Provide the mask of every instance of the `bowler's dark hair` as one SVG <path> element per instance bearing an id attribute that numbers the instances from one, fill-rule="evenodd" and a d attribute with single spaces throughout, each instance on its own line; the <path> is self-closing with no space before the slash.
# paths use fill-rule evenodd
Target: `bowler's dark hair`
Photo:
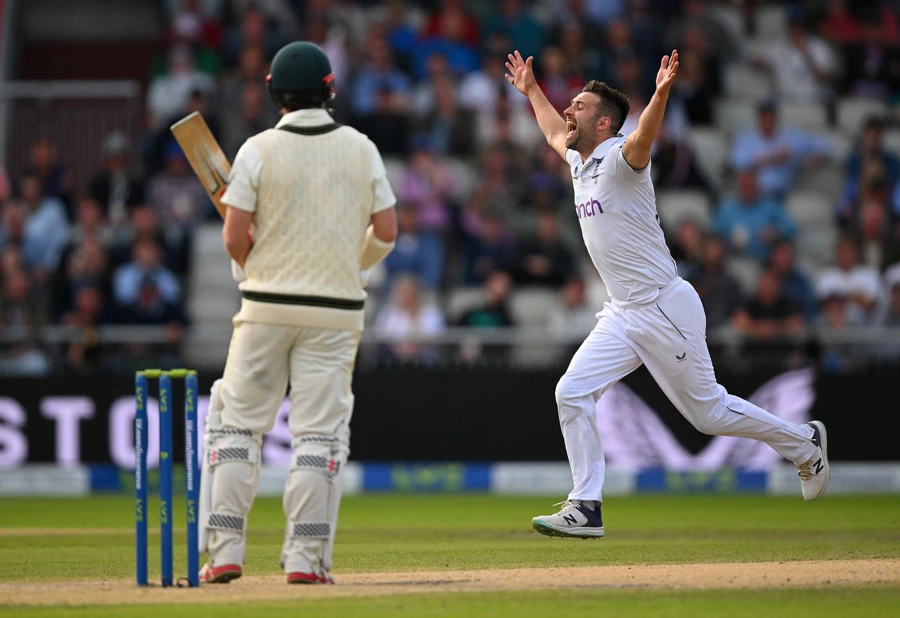
<path id="1" fill-rule="evenodd" d="M 592 93 L 600 97 L 600 101 L 597 107 L 596 119 L 607 115 L 611 120 L 611 128 L 614 133 L 618 133 L 622 127 L 627 117 L 630 110 L 630 102 L 627 96 L 622 92 L 611 87 L 603 81 L 591 80 L 584 87 L 582 91 Z"/>

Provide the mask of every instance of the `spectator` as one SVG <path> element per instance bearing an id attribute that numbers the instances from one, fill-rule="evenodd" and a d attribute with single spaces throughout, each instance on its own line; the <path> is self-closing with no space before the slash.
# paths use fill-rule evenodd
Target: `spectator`
<path id="1" fill-rule="evenodd" d="M 427 139 L 415 139 L 413 156 L 400 184 L 398 196 L 418 213 L 417 220 L 420 229 L 430 232 L 440 232 L 449 225 L 450 217 L 449 203 L 451 199 L 453 188 L 453 178 L 449 170 L 434 153 L 432 145 Z"/>
<path id="2" fill-rule="evenodd" d="M 64 264 L 65 269 L 61 271 L 58 282 L 54 287 L 54 313 L 57 317 L 74 305 L 73 300 L 78 290 L 84 287 L 96 287 L 105 292 L 109 291 L 108 268 L 108 254 L 95 238 L 87 238 L 71 249 Z"/>
<path id="3" fill-rule="evenodd" d="M 878 326 L 889 328 L 900 329 L 900 263 L 897 263 L 886 271 L 884 277 L 884 282 L 887 293 L 887 298 L 879 312 L 876 322 Z"/>
<path id="4" fill-rule="evenodd" d="M 676 102 L 683 108 L 683 112 L 692 126 L 709 126 L 714 122 L 713 110 L 714 102 L 719 93 L 718 78 L 703 60 L 699 53 L 688 50 L 679 52 L 680 71 L 677 80 L 673 83 L 670 98 L 670 105 Z"/>
<path id="5" fill-rule="evenodd" d="M 823 160 L 830 156 L 830 145 L 825 138 L 809 134 L 798 130 L 782 129 L 778 127 L 777 109 L 775 102 L 765 101 L 759 107 L 759 129 L 745 131 L 738 135 L 733 143 L 731 155 L 731 165 L 738 171 L 750 170 L 756 174 L 759 188 L 763 195 L 769 197 L 783 198 L 793 186 L 794 180 L 801 166 L 810 166 Z"/>
<path id="6" fill-rule="evenodd" d="M 109 321 L 104 305 L 102 293 L 99 288 L 84 284 L 75 291 L 71 310 L 63 316 L 63 323 L 72 328 L 80 329 L 82 333 L 81 339 L 70 342 L 66 347 L 65 354 L 68 367 L 81 372 L 99 369 L 102 350 L 96 332 L 97 326 Z"/>
<path id="7" fill-rule="evenodd" d="M 217 112 L 224 117 L 241 104 L 241 99 L 245 84 L 249 82 L 260 84 L 264 84 L 267 73 L 267 64 L 264 52 L 260 47 L 250 46 L 242 49 L 239 57 L 237 70 L 223 79 L 220 84 L 217 100 Z M 267 108 L 273 110 L 271 115 L 275 116 L 274 107 L 267 104 Z"/>
<path id="8" fill-rule="evenodd" d="M 358 72 L 352 87 L 352 110 L 355 115 L 363 118 L 376 113 L 380 92 L 387 91 L 391 93 L 387 111 L 400 115 L 404 114 L 410 107 L 411 84 L 407 76 L 395 67 L 391 60 L 389 47 L 385 40 L 378 38 L 370 38 L 367 45 L 365 62 Z"/>
<path id="9" fill-rule="evenodd" d="M 494 271 L 488 275 L 484 282 L 485 302 L 481 305 L 466 312 L 459 321 L 459 325 L 464 327 L 487 328 L 507 327 L 515 325 L 508 308 L 508 301 L 511 288 L 511 280 L 508 274 L 502 271 Z"/>
<path id="10" fill-rule="evenodd" d="M 104 158 L 104 168 L 95 175 L 90 184 L 90 195 L 102 209 L 113 226 L 118 226 L 127 220 L 127 209 L 145 202 L 145 190 L 143 181 L 128 172 L 128 149 L 127 138 L 122 133 L 116 132 L 108 135 L 104 141 L 102 150 Z"/>
<path id="11" fill-rule="evenodd" d="M 540 25 L 530 17 L 523 7 L 521 0 L 501 0 L 497 3 L 499 10 L 495 9 L 492 16 L 488 18 L 485 24 L 486 33 L 501 32 L 508 36 L 514 49 L 518 50 L 525 59 L 529 56 L 540 57 L 544 42 L 544 33 Z"/>
<path id="12" fill-rule="evenodd" d="M 900 214 L 900 192 L 892 193 L 900 173 L 900 160 L 892 153 L 885 150 L 882 143 L 882 136 L 884 124 L 880 118 L 872 117 L 867 120 L 860 142 L 846 163 L 846 182 L 841 196 L 837 204 L 836 215 L 844 227 L 849 227 L 856 217 L 861 202 L 867 201 L 867 193 L 879 188 L 893 194 L 893 206 L 896 213 Z"/>
<path id="13" fill-rule="evenodd" d="M 703 259 L 701 267 L 697 269 L 690 280 L 701 299 L 706 313 L 708 330 L 727 325 L 742 307 L 742 292 L 737 280 L 724 270 L 724 245 L 721 239 L 711 235 L 704 240 L 702 252 Z"/>
<path id="14" fill-rule="evenodd" d="M 40 178 L 34 174 L 28 174 L 22 178 L 21 191 L 25 217 L 22 232 L 22 252 L 25 263 L 41 283 L 58 267 L 61 255 L 69 236 L 69 226 L 63 204 L 59 199 L 44 194 Z"/>
<path id="15" fill-rule="evenodd" d="M 177 7 L 171 6 L 169 38 L 187 42 L 196 45 L 201 45 L 209 48 L 218 49 L 222 44 L 222 32 L 220 24 L 213 18 L 217 15 L 210 12 L 208 7 L 201 6 L 201 4 L 210 4 L 201 0 L 180 0 Z"/>
<path id="16" fill-rule="evenodd" d="M 692 280 L 697 272 L 702 266 L 703 256 L 703 232 L 700 226 L 694 219 L 684 219 L 678 223 L 673 241 L 669 243 L 670 252 L 676 263 L 677 271 L 687 280 Z"/>
<path id="17" fill-rule="evenodd" d="M 414 24 L 414 12 L 410 11 L 405 0 L 387 0 L 387 13 L 385 23 L 385 33 L 391 49 L 397 61 L 398 67 L 408 75 L 412 73 L 412 58 L 417 40 L 417 34 Z"/>
<path id="18" fill-rule="evenodd" d="M 458 89 L 459 102 L 461 106 L 481 116 L 493 117 L 500 103 L 500 99 L 512 99 L 506 103 L 513 103 L 517 109 L 524 109 L 527 101 L 523 102 L 521 97 L 515 89 L 504 77 L 506 73 L 505 62 L 508 48 L 503 37 L 495 35 L 487 42 L 480 69 L 469 73 L 462 80 Z"/>
<path id="19" fill-rule="evenodd" d="M 152 279 L 158 288 L 163 300 L 168 303 L 175 304 L 180 300 L 181 293 L 178 281 L 174 274 L 162 264 L 162 253 L 159 245 L 148 239 L 142 239 L 136 242 L 133 251 L 133 261 L 118 268 L 114 274 L 113 287 L 115 303 L 121 307 L 133 306 L 137 301 L 140 288 L 147 278 Z"/>
<path id="20" fill-rule="evenodd" d="M 464 0 L 441 0 L 439 8 L 431 13 L 422 31 L 423 38 L 440 37 L 445 30 L 445 20 L 458 20 L 460 31 L 460 40 L 473 49 L 479 45 L 478 30 L 478 23 L 466 10 Z"/>
<path id="21" fill-rule="evenodd" d="M 198 90 L 203 92 L 211 90 L 213 83 L 209 75 L 196 71 L 193 55 L 188 47 L 178 46 L 170 49 L 168 53 L 167 72 L 163 75 L 153 78 L 149 86 L 147 103 L 151 128 L 155 130 L 163 129 L 166 121 L 173 117 L 182 115 L 187 107 L 191 93 Z"/>
<path id="22" fill-rule="evenodd" d="M 394 250 L 384 260 L 387 275 L 386 288 L 393 289 L 394 281 L 406 276 L 414 276 L 424 289 L 431 291 L 437 289 L 441 282 L 445 257 L 442 238 L 433 232 L 421 231 L 418 224 L 419 210 L 403 204 L 398 210 L 398 234 Z"/>
<path id="23" fill-rule="evenodd" d="M 600 75 L 603 59 L 598 50 L 590 46 L 585 40 L 585 26 L 579 23 L 567 22 L 561 27 L 559 44 L 565 56 L 568 68 L 573 74 L 585 76 L 589 79 L 593 76 Z"/>
<path id="24" fill-rule="evenodd" d="M 713 224 L 714 231 L 728 242 L 729 246 L 738 253 L 747 255 L 762 261 L 767 259 L 771 245 L 779 240 L 792 238 L 796 231 L 796 226 L 784 209 L 782 205 L 769 198 L 764 198 L 759 195 L 754 174 L 745 170 L 738 175 L 738 198 L 726 200 L 719 205 Z"/>
<path id="25" fill-rule="evenodd" d="M 800 332 L 804 326 L 803 310 L 791 301 L 781 289 L 781 283 L 777 274 L 771 270 L 764 270 L 760 276 L 756 295 L 748 304 L 745 311 L 739 311 L 735 317 L 734 323 L 737 329 L 744 333 L 760 339 L 771 339 Z"/>
<path id="26" fill-rule="evenodd" d="M 575 259 L 560 238 L 558 217 L 553 210 L 541 210 L 538 215 L 536 236 L 524 242 L 520 247 L 514 262 L 514 277 L 517 284 L 525 285 L 546 286 L 560 288 L 568 279 L 576 274 Z"/>
<path id="27" fill-rule="evenodd" d="M 107 250 L 112 244 L 113 232 L 105 222 L 100 205 L 92 197 L 84 196 L 78 202 L 75 224 L 72 228 L 68 243 L 62 254 L 61 265 L 57 272 L 52 292 L 54 308 L 53 312 L 58 318 L 71 304 L 71 300 L 74 289 L 85 284 L 98 285 L 106 290 L 108 261 Z"/>
<path id="28" fill-rule="evenodd" d="M 19 201 L 14 201 L 10 200 L 3 204 L 3 208 L 0 212 L 2 219 L 0 219 L 0 248 L 16 250 L 21 257 L 22 247 L 24 243 L 26 211 L 24 204 Z"/>
<path id="29" fill-rule="evenodd" d="M 457 105 L 455 89 L 452 82 L 446 78 L 435 84 L 436 108 L 430 112 L 418 123 L 417 130 L 419 136 L 427 140 L 436 153 L 440 155 L 465 158 L 474 154 L 475 141 L 474 136 L 475 123 L 472 112 L 466 109 L 462 109 Z"/>
<path id="30" fill-rule="evenodd" d="M 900 258 L 900 230 L 897 225 L 891 222 L 886 204 L 886 192 L 880 191 L 880 199 L 874 198 L 861 206 L 858 225 L 855 230 L 855 238 L 860 248 L 861 262 L 880 271 L 884 267 Z"/>
<path id="31" fill-rule="evenodd" d="M 376 334 L 390 339 L 389 350 L 394 359 L 404 361 L 416 360 L 423 361 L 435 360 L 437 355 L 435 348 L 421 342 L 405 341 L 406 337 L 436 336 L 444 332 L 445 326 L 444 318 L 439 309 L 432 303 L 423 302 L 416 279 L 408 275 L 403 275 L 396 279 L 392 288 L 392 301 L 380 311 L 374 326 Z"/>
<path id="32" fill-rule="evenodd" d="M 591 12 L 601 8 L 605 5 L 613 5 L 612 14 L 603 14 L 604 22 L 621 17 L 624 12 L 624 8 L 621 1 L 617 0 L 596 2 L 588 0 L 564 0 L 556 4 L 554 13 L 551 17 L 552 21 L 550 40 L 553 44 L 557 44 L 562 37 L 561 30 L 566 24 L 580 24 L 592 32 L 600 31 L 601 27 Z"/>
<path id="33" fill-rule="evenodd" d="M 856 43 L 862 38 L 862 23 L 856 16 L 848 10 L 848 0 L 830 0 L 828 14 L 820 24 L 820 31 L 825 38 L 836 45 L 843 46 Z"/>
<path id="34" fill-rule="evenodd" d="M 519 203 L 524 187 L 515 183 L 520 175 L 521 170 L 516 169 L 514 162 L 507 149 L 495 144 L 481 153 L 482 160 L 481 167 L 481 180 L 471 196 L 463 217 L 463 227 L 472 227 L 467 224 L 467 220 L 472 217 L 477 218 L 486 205 L 490 204 L 497 210 L 508 215 L 512 215 L 512 205 Z"/>
<path id="35" fill-rule="evenodd" d="M 696 28 L 708 44 L 710 53 L 716 57 L 728 60 L 733 59 L 737 52 L 737 42 L 730 32 L 716 16 L 715 12 L 708 10 L 709 0 L 683 0 L 683 10 L 669 29 L 666 39 L 665 50 L 682 49 L 687 38 L 686 33 Z"/>
<path id="36" fill-rule="evenodd" d="M 6 245 L 0 253 L 0 281 L 12 273 L 19 271 L 24 271 L 25 267 L 20 248 L 11 244 Z"/>
<path id="37" fill-rule="evenodd" d="M 162 248 L 164 263 L 167 267 L 179 274 L 186 272 L 188 243 L 190 236 L 183 234 L 178 226 L 168 225 L 164 230 L 160 225 L 158 213 L 149 205 L 141 205 L 131 210 L 130 224 L 116 231 L 110 251 L 111 264 L 116 267 L 131 261 L 134 246 L 142 240 L 148 240 Z"/>
<path id="38" fill-rule="evenodd" d="M 35 175 L 40 179 L 44 195 L 60 199 L 68 214 L 73 205 L 73 196 L 75 188 L 74 176 L 64 162 L 60 159 L 50 138 L 42 137 L 36 140 L 32 146 L 30 158 L 25 170 L 25 175 Z"/>
<path id="39" fill-rule="evenodd" d="M 226 34 L 224 50 L 224 58 L 227 66 L 234 66 L 242 49 L 250 46 L 263 48 L 267 57 L 272 58 L 283 45 L 283 40 L 273 21 L 268 23 L 265 15 L 257 6 L 248 5 L 241 14 L 239 23 L 234 25 Z"/>
<path id="40" fill-rule="evenodd" d="M 596 310 L 588 305 L 586 297 L 584 280 L 578 276 L 572 276 L 562 288 L 560 295 L 560 305 L 554 308 L 550 314 L 548 322 L 548 328 L 552 334 L 561 337 L 569 335 L 582 337 L 587 335 L 597 324 Z"/>
<path id="41" fill-rule="evenodd" d="M 552 46 L 546 48 L 540 60 L 541 64 L 540 78 L 537 83 L 550 102 L 560 114 L 571 105 L 571 101 L 581 90 L 585 81 L 582 76 L 567 71 L 565 56 L 559 47 Z"/>
<path id="42" fill-rule="evenodd" d="M 10 197 L 11 191 L 8 177 L 4 168 L 2 164 L 0 164 L 0 206 L 6 200 Z"/>
<path id="43" fill-rule="evenodd" d="M 421 79 L 427 74 L 429 60 L 432 55 L 437 54 L 444 56 L 450 69 L 457 75 L 461 76 L 477 69 L 479 65 L 478 56 L 474 47 L 467 42 L 465 38 L 466 21 L 464 15 L 456 12 L 443 13 L 440 22 L 440 31 L 436 35 L 421 39 L 417 43 L 413 57 L 413 74 L 417 79 Z"/>
<path id="44" fill-rule="evenodd" d="M 17 268 L 5 274 L 2 280 L 3 284 L 3 293 L 0 297 L 0 324 L 4 329 L 16 327 L 25 328 L 36 328 L 42 326 L 46 321 L 46 311 L 29 282 L 26 272 Z"/>
<path id="45" fill-rule="evenodd" d="M 882 100 L 895 93 L 900 85 L 900 64 L 896 48 L 885 39 L 887 22 L 882 23 L 883 14 L 879 8 L 866 13 L 863 20 L 861 36 L 858 43 L 848 46 L 844 52 L 844 70 L 842 91 L 852 96 Z M 896 16 L 891 16 L 894 24 L 894 33 L 896 38 Z"/>
<path id="46" fill-rule="evenodd" d="M 815 318 L 817 307 L 816 297 L 812 285 L 807 276 L 796 267 L 794 261 L 794 251 L 792 245 L 786 241 L 779 241 L 772 248 L 769 259 L 769 267 L 780 279 L 782 292 L 793 304 L 801 308 L 807 323 L 811 323 Z"/>
<path id="47" fill-rule="evenodd" d="M 513 244 L 505 227 L 503 217 L 498 209 L 488 205 L 481 215 L 477 216 L 466 233 L 463 250 L 463 285 L 475 285 L 483 283 L 496 271 L 509 268 L 515 254 Z M 509 279 L 509 275 L 504 272 L 503 276 Z"/>
<path id="48" fill-rule="evenodd" d="M 225 121 L 223 125 L 223 140 L 222 147 L 227 157 L 232 160 L 243 143 L 251 137 L 272 127 L 272 118 L 267 112 L 270 108 L 268 97 L 261 82 L 245 82 L 242 89 L 239 106 L 231 110 L 229 114 L 225 116 Z"/>
<path id="49" fill-rule="evenodd" d="M 149 200 L 162 218 L 169 222 L 176 223 L 183 229 L 189 229 L 204 219 L 214 211 L 212 204 L 202 184 L 197 181 L 180 146 L 173 139 L 164 151 L 166 166 L 164 172 L 151 180 L 149 188 Z"/>
<path id="50" fill-rule="evenodd" d="M 797 11 L 790 11 L 788 37 L 783 40 L 774 41 L 766 46 L 756 61 L 770 70 L 773 75 L 777 90 L 782 98 L 806 102 L 826 102 L 832 95 L 833 81 L 837 74 L 838 65 L 828 44 L 824 41 L 806 32 L 803 15 Z"/>
<path id="51" fill-rule="evenodd" d="M 629 8 L 634 8 L 628 6 L 629 2 L 626 0 L 580 0 L 585 6 L 587 15 L 594 21 L 601 25 L 605 24 L 612 20 L 620 18 L 624 16 Z M 569 0 L 569 6 L 580 2 L 573 2 Z"/>
<path id="52" fill-rule="evenodd" d="M 180 304 L 164 291 L 157 278 L 148 275 L 141 278 L 133 301 L 120 305 L 120 319 L 123 323 L 132 324 L 181 326 L 185 324 L 186 320 Z M 177 339 L 179 335 L 173 335 L 170 330 L 169 339 Z"/>
<path id="53" fill-rule="evenodd" d="M 881 285 L 877 269 L 859 264 L 858 249 L 852 239 L 845 237 L 839 241 L 836 253 L 836 265 L 824 270 L 819 276 L 816 286 L 817 296 L 824 301 L 837 297 L 845 300 L 844 307 L 846 322 L 851 325 L 858 325 L 870 322 L 874 308 L 882 296 Z"/>
<path id="54" fill-rule="evenodd" d="M 46 322 L 46 313 L 43 305 L 36 296 L 25 272 L 16 268 L 4 274 L 0 296 L 0 327 L 10 334 L 15 334 L 18 328 L 27 329 L 39 328 Z M 35 344 L 36 335 L 33 331 L 22 332 L 23 338 L 5 347 L 0 355 L 0 375 L 15 376 L 47 374 L 51 368 L 48 357 Z"/>
<path id="55" fill-rule="evenodd" d="M 653 161 L 651 168 L 653 183 L 657 190 L 666 189 L 699 189 L 709 193 L 711 188 L 697 165 L 692 149 L 687 142 L 683 139 L 664 122 L 661 126 L 654 144 Z"/>

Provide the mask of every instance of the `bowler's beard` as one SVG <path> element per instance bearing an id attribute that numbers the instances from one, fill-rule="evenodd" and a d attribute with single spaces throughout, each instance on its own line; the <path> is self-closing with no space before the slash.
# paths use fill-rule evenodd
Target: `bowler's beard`
<path id="1" fill-rule="evenodd" d="M 579 152 L 583 150 L 593 150 L 591 139 L 590 131 L 593 130 L 593 126 L 588 126 L 576 125 L 575 135 L 571 139 L 566 141 L 565 145 L 567 149 Z"/>

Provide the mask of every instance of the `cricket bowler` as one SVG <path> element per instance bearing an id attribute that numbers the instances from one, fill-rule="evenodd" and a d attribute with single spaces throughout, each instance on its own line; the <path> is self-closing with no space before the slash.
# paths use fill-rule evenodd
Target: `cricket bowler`
<path id="1" fill-rule="evenodd" d="M 291 409 L 289 420 L 293 452 L 283 498 L 286 526 L 281 561 L 288 583 L 333 583 L 330 571 L 341 492 L 341 478 L 349 452 L 349 428 L 354 400 L 350 382 L 363 323 L 365 294 L 361 274 L 390 254 L 396 237 L 395 199 L 379 151 L 364 134 L 335 122 L 325 108 L 336 93 L 329 58 L 312 42 L 294 42 L 281 49 L 273 59 L 267 82 L 271 97 L 284 114 L 275 127 L 248 139 L 236 156 L 222 201 L 227 208 L 222 239 L 239 275 L 242 304 L 237 315 L 223 378 L 214 385 L 206 426 L 201 513 L 201 547 L 208 552 L 208 562 L 201 571 L 201 582 L 224 583 L 241 576 L 246 547 L 246 524 L 258 485 L 263 435 L 272 428 L 289 384 Z"/>
<path id="2" fill-rule="evenodd" d="M 706 343 L 706 316 L 700 299 L 692 286 L 679 277 L 660 227 L 650 169 L 650 150 L 662 122 L 669 93 L 679 66 L 677 50 L 662 58 L 655 93 L 639 118 L 637 129 L 627 137 L 619 133 L 630 110 L 627 96 L 602 82 L 589 81 L 560 117 L 536 83 L 530 57 L 526 60 L 517 52 L 508 56 L 506 79 L 529 98 L 546 141 L 569 163 L 574 189 L 575 211 L 589 255 L 612 298 L 597 315 L 598 324 L 579 348 L 556 388 L 558 414 L 575 486 L 557 514 L 535 517 L 531 523 L 537 532 L 551 536 L 592 538 L 604 536 L 601 508 L 605 468 L 604 454 L 595 419 L 595 404 L 605 391 L 644 363 L 669 400 L 694 427 L 706 434 L 750 438 L 763 441 L 798 467 L 804 499 L 815 500 L 825 492 L 829 479 L 826 429 L 820 421 L 797 426 L 730 394 L 717 383 Z"/>

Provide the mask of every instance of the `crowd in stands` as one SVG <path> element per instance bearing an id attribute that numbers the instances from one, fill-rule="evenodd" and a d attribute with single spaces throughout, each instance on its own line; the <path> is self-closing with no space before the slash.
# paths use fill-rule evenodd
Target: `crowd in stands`
<path id="1" fill-rule="evenodd" d="M 549 99 L 561 112 L 588 79 L 599 78 L 624 91 L 633 105 L 622 132 L 631 131 L 651 94 L 659 58 L 677 46 L 682 65 L 654 151 L 652 169 L 668 240 L 680 273 L 697 288 L 705 304 L 710 329 L 727 325 L 757 338 L 774 338 L 813 327 L 836 331 L 855 326 L 900 327 L 900 165 L 896 129 L 900 115 L 900 3 L 896 0 L 810 0 L 794 2 L 686 0 L 158 0 L 165 25 L 158 55 L 146 75 L 146 131 L 139 144 L 113 133 L 104 143 L 105 166 L 80 187 L 55 152 L 52 135 L 35 143 L 26 174 L 9 180 L 0 172 L 1 326 L 167 324 L 174 342 L 188 320 L 184 306 L 192 229 L 217 215 L 167 127 L 191 111 L 201 111 L 230 159 L 246 139 L 279 120 L 265 87 L 268 62 L 283 43 L 298 39 L 314 40 L 329 54 L 337 80 L 336 119 L 368 134 L 383 154 L 398 201 L 399 233 L 396 249 L 370 281 L 373 329 L 388 336 L 440 334 L 449 327 L 494 328 L 522 324 L 511 298 L 523 290 L 541 290 L 556 296 L 540 324 L 561 335 L 587 332 L 606 295 L 584 252 L 572 206 L 568 166 L 544 142 L 528 103 L 504 79 L 506 54 L 515 49 L 534 57 L 538 80 Z M 819 188 L 816 221 L 826 220 L 819 245 L 799 242 L 809 229 L 788 206 L 805 179 L 822 177 L 823 169 L 831 184 Z M 665 217 L 665 195 L 688 191 L 711 204 L 703 216 Z M 839 121 L 843 102 L 852 99 L 875 110 L 850 130 Z M 726 144 L 715 172 L 694 136 L 711 133 Z M 399 342 L 386 350 L 397 359 L 428 358 L 433 351 L 423 344 Z M 803 106 L 823 119 L 819 129 L 782 112 L 785 105 Z M 729 125 L 734 100 L 753 116 L 741 127 Z M 90 346 L 72 346 L 67 355 L 74 366 L 84 362 Z M 478 288 L 469 303 L 453 304 L 452 296 Z M 835 135 L 850 147 L 837 150 Z"/>

